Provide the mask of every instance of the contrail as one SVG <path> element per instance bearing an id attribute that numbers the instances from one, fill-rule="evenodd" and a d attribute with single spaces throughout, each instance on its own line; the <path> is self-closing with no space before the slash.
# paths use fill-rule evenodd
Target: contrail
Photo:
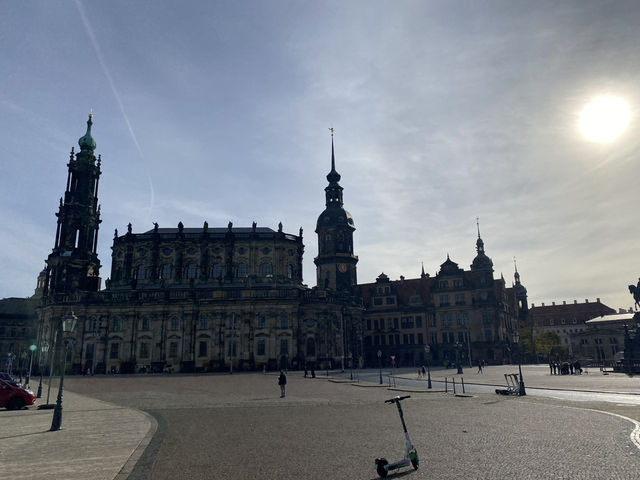
<path id="1" fill-rule="evenodd" d="M 143 162 L 146 160 L 143 152 L 134 132 L 123 104 L 120 96 L 116 88 L 113 80 L 107 67 L 96 38 L 88 19 L 85 14 L 83 5 L 80 0 L 75 0 L 76 5 L 85 28 L 93 46 L 97 57 L 103 71 L 109 83 L 110 87 L 120 109 L 134 143 Z M 147 174 L 149 183 L 150 193 L 149 217 L 153 208 L 155 195 L 151 176 Z"/>

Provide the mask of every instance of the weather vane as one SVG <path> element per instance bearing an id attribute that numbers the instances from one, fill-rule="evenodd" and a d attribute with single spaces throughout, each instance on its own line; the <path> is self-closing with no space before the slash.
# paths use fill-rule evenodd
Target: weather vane
<path id="1" fill-rule="evenodd" d="M 89 116 L 91 119 L 94 115 L 93 112 L 93 108 L 90 108 L 90 112 Z"/>
<path id="2" fill-rule="evenodd" d="M 329 129 L 331 133 L 330 133 L 333 138 L 334 135 L 334 129 L 335 128 L 331 127 Z"/>

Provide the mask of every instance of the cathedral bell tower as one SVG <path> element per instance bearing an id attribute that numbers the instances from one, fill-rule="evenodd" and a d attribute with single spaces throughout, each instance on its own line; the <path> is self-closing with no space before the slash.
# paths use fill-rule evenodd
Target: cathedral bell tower
<path id="1" fill-rule="evenodd" d="M 64 199 L 60 198 L 59 209 L 57 213 L 57 229 L 54 247 L 46 262 L 46 274 L 43 297 L 65 295 L 80 292 L 94 292 L 99 290 L 100 286 L 99 270 L 101 266 L 97 254 L 98 233 L 100 221 L 100 207 L 98 203 L 98 185 L 100 174 L 101 159 L 93 154 L 97 144 L 91 135 L 92 119 L 91 113 L 87 122 L 87 131 L 79 140 L 80 152 L 75 155 L 72 147 L 68 166 L 68 176 Z"/>
<path id="2" fill-rule="evenodd" d="M 332 141 L 331 170 L 327 176 L 329 184 L 325 189 L 326 201 L 326 207 L 317 220 L 316 231 L 318 238 L 318 255 L 314 260 L 317 270 L 317 287 L 340 292 L 350 292 L 357 283 L 356 266 L 359 258 L 353 254 L 353 233 L 355 229 L 353 218 L 343 207 L 343 189 L 339 184 L 341 177 L 335 168 L 335 159 L 333 139 L 333 129 L 331 129 Z"/>

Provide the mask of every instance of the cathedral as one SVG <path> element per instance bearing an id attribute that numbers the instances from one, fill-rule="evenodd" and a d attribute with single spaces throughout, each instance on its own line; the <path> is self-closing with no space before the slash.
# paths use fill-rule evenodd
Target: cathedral
<path id="1" fill-rule="evenodd" d="M 92 118 L 90 114 L 85 135 L 78 140 L 80 152 L 71 151 L 64 197 L 59 200 L 54 246 L 39 277 L 37 292 L 41 299 L 38 311 L 38 342 L 52 344 L 61 337 L 61 319 L 71 311 L 78 319 L 70 349 L 68 369 L 95 373 L 192 372 L 318 368 L 358 368 L 386 364 L 406 366 L 464 358 L 501 362 L 508 356 L 512 335 L 526 318 L 527 295 L 516 270 L 513 287 L 507 287 L 504 278 L 493 279 L 493 263 L 486 254 L 478 228 L 477 255 L 466 272 L 448 257 L 434 278 L 423 272 L 419 278 L 392 281 L 382 273 L 374 283 L 358 285 L 353 241 L 354 219 L 345 209 L 332 139 L 331 165 L 325 190 L 325 207 L 316 222 L 318 254 L 315 258 L 317 285 L 311 289 L 302 283 L 303 229 L 294 234 L 258 225 L 211 227 L 205 221 L 201 227 L 166 227 L 155 224 L 151 230 L 135 233 L 130 223 L 125 233 L 114 232 L 110 275 L 102 289 L 97 243 L 101 220 L 98 199 L 101 162 L 92 133 Z"/>

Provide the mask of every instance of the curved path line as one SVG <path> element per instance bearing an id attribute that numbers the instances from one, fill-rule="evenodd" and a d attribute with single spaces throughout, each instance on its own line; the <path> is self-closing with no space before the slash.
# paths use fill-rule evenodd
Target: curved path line
<path id="1" fill-rule="evenodd" d="M 619 414 L 602 410 L 595 409 L 562 405 L 547 405 L 549 406 L 559 408 L 576 409 L 586 411 L 588 411 L 614 416 L 622 419 L 628 421 L 634 425 L 634 429 L 630 432 L 630 439 L 633 445 L 640 451 L 640 422 L 636 420 L 626 416 Z M 526 402 L 529 403 L 537 403 L 535 402 Z"/>

